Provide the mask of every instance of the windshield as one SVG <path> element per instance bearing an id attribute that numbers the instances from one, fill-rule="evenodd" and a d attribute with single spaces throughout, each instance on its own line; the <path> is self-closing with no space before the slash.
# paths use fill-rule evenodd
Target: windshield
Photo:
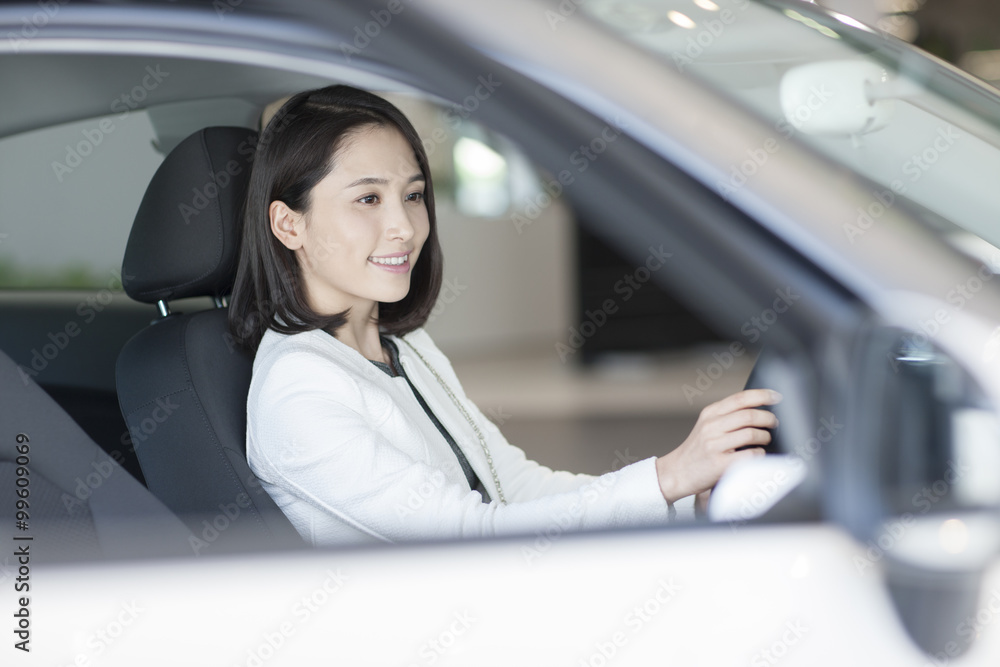
<path id="1" fill-rule="evenodd" d="M 739 0 L 590 0 L 583 7 L 591 17 L 686 73 L 696 76 L 765 117 L 776 130 L 776 141 L 794 137 L 873 182 L 872 204 L 859 210 L 854 225 L 844 225 L 849 240 L 871 226 L 894 202 L 904 201 L 959 248 L 982 259 L 1000 244 L 1000 227 L 996 219 L 1000 206 L 1000 102 L 993 91 L 934 63 L 896 39 L 878 33 L 849 18 Z M 736 190 L 751 177 L 759 164 L 751 156 L 716 185 L 720 191 Z"/>

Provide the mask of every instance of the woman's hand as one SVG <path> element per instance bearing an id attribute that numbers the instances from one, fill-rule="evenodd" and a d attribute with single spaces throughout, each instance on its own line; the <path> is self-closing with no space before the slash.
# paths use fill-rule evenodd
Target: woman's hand
<path id="1" fill-rule="evenodd" d="M 691 494 L 701 494 L 710 490 L 729 466 L 739 459 L 764 455 L 763 447 L 771 441 L 770 433 L 763 429 L 776 428 L 778 421 L 774 414 L 756 407 L 780 403 L 781 395 L 769 389 L 752 389 L 739 392 L 704 408 L 688 438 L 674 450 L 656 460 L 656 468 L 661 491 L 667 501 L 672 503 Z M 750 449 L 735 450 L 749 445 Z M 708 498 L 706 493 L 702 501 Z"/>

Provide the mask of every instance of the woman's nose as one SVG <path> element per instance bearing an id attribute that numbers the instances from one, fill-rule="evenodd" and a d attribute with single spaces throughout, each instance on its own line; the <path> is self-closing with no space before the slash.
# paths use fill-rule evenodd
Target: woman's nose
<path id="1" fill-rule="evenodd" d="M 409 214 L 404 205 L 394 207 L 387 222 L 387 233 L 390 238 L 397 238 L 406 241 L 413 237 L 414 233 L 414 228 Z"/>

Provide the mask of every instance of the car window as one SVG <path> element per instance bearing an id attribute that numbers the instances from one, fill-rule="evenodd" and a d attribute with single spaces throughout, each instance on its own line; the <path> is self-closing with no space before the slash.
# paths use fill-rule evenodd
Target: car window
<path id="1" fill-rule="evenodd" d="M 535 163 L 531 148 L 485 124 L 469 107 L 453 107 L 416 96 L 386 94 L 413 122 L 424 143 L 433 172 L 439 234 L 444 254 L 444 284 L 426 327 L 438 345 L 449 355 L 466 392 L 512 443 L 526 450 L 528 457 L 555 468 L 598 475 L 674 449 L 687 436 L 701 407 L 743 388 L 764 330 L 774 325 L 749 322 L 737 339 L 725 338 L 682 305 L 664 286 L 661 270 L 674 256 L 674 250 L 655 243 L 636 259 L 590 229 L 617 225 L 581 204 L 575 178 L 595 170 L 581 152 L 561 177 Z M 599 150 L 615 151 L 613 134 L 611 143 Z"/>
<path id="2" fill-rule="evenodd" d="M 662 355 L 692 344 L 729 345 L 664 291 L 655 279 L 655 271 L 671 252 L 666 249 L 647 258 L 654 272 L 630 259 L 587 229 L 585 211 L 564 192 L 574 185 L 536 164 L 518 142 L 478 121 L 476 113 L 410 95 L 386 94 L 413 122 L 423 141 L 433 173 L 439 232 L 445 256 L 445 282 L 427 326 L 437 342 L 453 351 L 475 357 L 492 348 L 497 358 L 518 351 L 556 361 L 556 368 L 598 367 L 615 372 L 645 364 L 644 355 Z M 736 364 L 745 370 L 747 358 Z M 580 164 L 573 164 L 573 173 L 579 173 Z M 663 366 L 654 360 L 651 369 Z M 697 399 L 697 388 L 688 394 Z"/>
<path id="3" fill-rule="evenodd" d="M 798 315 L 798 286 L 762 286 L 767 303 L 742 303 L 748 316 L 733 336 L 695 350 L 668 340 L 680 319 L 677 313 L 625 327 L 641 330 L 656 343 L 639 355 L 612 344 L 599 359 L 586 361 L 588 346 L 622 322 L 629 307 L 645 310 L 668 301 L 658 285 L 692 278 L 683 265 L 694 255 L 662 242 L 665 227 L 689 228 L 694 222 L 667 210 L 680 197 L 704 196 L 721 207 L 715 193 L 690 192 L 637 199 L 642 190 L 611 186 L 616 153 L 637 149 L 632 139 L 607 125 L 598 128 L 600 142 L 559 157 L 564 169 L 550 174 L 535 168 L 526 155 L 540 159 L 538 147 L 522 145 L 492 131 L 470 105 L 452 107 L 393 96 L 417 127 L 428 153 L 438 190 L 439 231 L 445 256 L 444 283 L 427 328 L 452 361 L 469 396 L 530 457 L 552 467 L 593 474 L 614 470 L 649 456 L 665 454 L 687 436 L 700 408 L 741 388 L 763 333 L 776 330 Z M 155 109 L 152 117 L 139 114 L 86 121 L 8 139 L 48 138 L 47 159 L 38 158 L 24 184 L 69 207 L 79 204 L 80 226 L 100 229 L 106 240 L 94 242 L 106 254 L 92 261 L 91 273 L 114 270 L 120 263 L 134 212 L 159 161 L 159 128 L 178 115 Z M 587 268 L 577 247 L 584 220 L 621 243 L 618 231 L 637 215 L 655 220 L 637 249 L 620 262 L 608 262 L 605 253 Z M 45 243 L 66 253 L 80 252 L 73 237 L 63 232 L 68 222 L 52 211 L 37 235 L 38 256 L 47 259 Z M 604 209 L 587 200 L 588 190 L 627 199 L 635 208 Z M 739 301 L 744 294 L 724 289 L 718 298 Z M 712 219 L 729 224 L 734 211 L 723 211 Z M 16 145 L 11 154 L 30 152 L 30 145 Z M 658 160 L 651 167 L 659 175 L 666 170 Z M 78 197 L 68 188 L 80 177 Z M 4 211 L 8 219 L 24 219 L 24 215 Z M 130 133 L 118 121 L 135 123 Z M 711 257 L 699 259 L 717 270 Z M 587 306 L 586 293 L 597 296 Z M 726 313 L 732 325 L 738 316 Z"/>
<path id="4" fill-rule="evenodd" d="M 901 55 L 892 37 L 875 33 L 852 19 L 740 0 L 692 2 L 685 0 L 642 0 L 627 3 L 593 0 L 582 5 L 587 14 L 630 41 L 657 55 L 679 71 L 696 76 L 764 117 L 774 131 L 760 146 L 748 147 L 744 160 L 713 185 L 725 198 L 736 196 L 788 141 L 803 142 L 873 182 L 871 202 L 844 224 L 844 235 L 854 244 L 898 202 L 904 201 L 960 249 L 984 261 L 1000 244 L 1000 232 L 993 214 L 1000 206 L 1000 191 L 993 184 L 993 175 L 1000 172 L 1000 103 L 964 82 L 961 77 Z M 969 232 L 988 241 L 991 247 L 969 242 Z"/>
<path id="5" fill-rule="evenodd" d="M 163 158 L 156 147 L 154 131 L 146 111 L 126 111 L 16 135 L 0 141 L 0 288 L 103 288 L 114 283 L 120 290 L 120 268 L 128 233 L 145 187 Z"/>
<path id="6" fill-rule="evenodd" d="M 427 327 L 440 345 L 455 352 L 467 352 L 472 356 L 492 347 L 500 352 L 513 346 L 534 347 L 536 341 L 554 340 L 562 333 L 573 297 L 572 278 L 573 217 L 562 199 L 549 199 L 548 205 L 533 211 L 527 227 L 517 224 L 517 216 L 540 190 L 541 176 L 516 144 L 490 130 L 467 113 L 465 119 L 456 109 L 413 96 L 387 95 L 412 120 L 423 142 L 432 169 L 439 231 L 445 262 L 443 287 Z"/>

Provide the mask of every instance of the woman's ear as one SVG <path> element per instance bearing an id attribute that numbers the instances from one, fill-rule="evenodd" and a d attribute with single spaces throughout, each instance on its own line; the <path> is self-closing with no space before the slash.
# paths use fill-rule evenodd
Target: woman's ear
<path id="1" fill-rule="evenodd" d="M 278 199 L 270 203 L 269 210 L 270 228 L 275 237 L 284 245 L 291 250 L 296 250 L 304 244 L 304 223 L 303 216 L 290 208 L 283 202 Z"/>

